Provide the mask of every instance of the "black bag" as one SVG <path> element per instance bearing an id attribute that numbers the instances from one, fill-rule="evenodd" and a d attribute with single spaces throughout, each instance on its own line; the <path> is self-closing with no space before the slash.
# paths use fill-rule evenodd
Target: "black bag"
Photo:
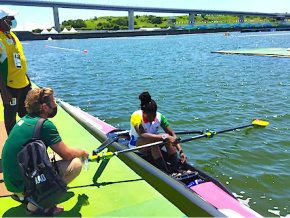
<path id="1" fill-rule="evenodd" d="M 47 149 L 45 145 L 42 140 L 40 140 L 42 124 L 47 120 L 41 117 L 37 122 L 33 134 L 32 139 L 22 146 L 22 150 L 17 154 L 18 162 L 22 176 L 24 180 L 25 189 L 24 193 L 27 200 L 34 204 L 41 209 L 53 207 L 65 194 L 67 191 L 67 185 L 63 178 L 57 173 L 58 169 L 54 158 L 54 163 L 56 167 L 57 171 L 53 168 L 48 156 Z"/>

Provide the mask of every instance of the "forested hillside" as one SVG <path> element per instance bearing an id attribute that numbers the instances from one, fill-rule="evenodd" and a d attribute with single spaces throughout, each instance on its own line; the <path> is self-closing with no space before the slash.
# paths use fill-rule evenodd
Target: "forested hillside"
<path id="1" fill-rule="evenodd" d="M 128 17 L 116 17 L 110 16 L 108 17 L 95 17 L 91 19 L 85 20 L 80 19 L 74 20 L 70 20 L 62 22 L 61 27 L 62 31 L 65 27 L 70 30 L 73 26 L 75 29 L 88 30 L 123 30 L 128 29 Z M 134 29 L 145 28 L 166 28 L 171 27 L 188 25 L 188 15 L 171 17 L 160 17 L 152 15 L 145 15 L 141 16 L 137 15 L 134 18 Z M 239 16 L 225 15 L 212 15 L 196 14 L 194 19 L 195 21 L 194 25 L 198 25 L 217 24 L 232 24 L 239 23 Z M 245 16 L 245 23 L 270 23 L 277 24 L 278 22 L 275 18 L 261 17 L 255 17 Z M 41 32 L 42 30 L 38 29 L 32 32 Z"/>
<path id="2" fill-rule="evenodd" d="M 64 21 L 62 24 L 62 28 L 66 27 L 68 30 L 72 27 L 80 29 L 99 30 L 104 30 L 102 29 L 111 30 L 128 29 L 128 17 L 94 17 L 93 19 L 85 20 L 74 20 Z M 134 29 L 145 28 L 149 28 L 158 27 L 163 28 L 172 27 L 176 25 L 188 25 L 188 16 L 165 17 L 161 17 L 150 15 L 146 15 L 140 16 L 138 15 L 134 17 Z M 223 15 L 200 15 L 196 14 L 195 17 L 195 25 L 204 24 L 217 24 L 238 23 L 239 21 L 239 16 Z M 245 16 L 245 23 L 275 23 L 277 22 L 274 18 L 258 17 L 249 17 Z"/>

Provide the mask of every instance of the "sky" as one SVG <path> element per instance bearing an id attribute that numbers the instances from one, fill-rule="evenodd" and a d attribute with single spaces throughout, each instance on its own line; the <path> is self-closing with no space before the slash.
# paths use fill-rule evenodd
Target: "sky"
<path id="1" fill-rule="evenodd" d="M 290 0 L 277 0 L 273 1 L 269 0 L 244 0 L 242 1 L 234 0 L 164 0 L 51 0 L 49 1 L 62 2 L 81 3 L 94 4 L 115 5 L 128 6 L 151 7 L 173 8 L 184 9 L 195 9 L 216 10 L 241 11 L 275 13 L 290 13 Z M 50 28 L 54 26 L 53 9 L 45 7 L 16 6 L 12 5 L 0 5 L 1 6 L 5 6 L 13 10 L 17 10 L 19 11 L 16 18 L 18 24 L 15 30 L 26 30 L 30 31 L 37 28 L 43 29 L 46 28 Z M 65 9 L 58 8 L 60 23 L 66 20 L 84 19 L 84 20 L 96 17 L 109 16 L 128 16 L 128 12 L 124 12 L 97 10 L 66 9 Z M 160 16 L 178 16 L 182 14 L 156 14 L 152 13 L 153 15 Z M 148 13 L 135 12 L 134 15 L 138 15 L 151 14 Z"/>

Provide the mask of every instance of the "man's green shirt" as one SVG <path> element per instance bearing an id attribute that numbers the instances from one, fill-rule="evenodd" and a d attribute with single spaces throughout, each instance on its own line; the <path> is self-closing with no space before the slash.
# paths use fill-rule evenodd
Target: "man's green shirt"
<path id="1" fill-rule="evenodd" d="M 10 133 L 8 138 L 3 148 L 2 153 L 2 164 L 4 179 L 5 184 L 8 191 L 16 193 L 24 192 L 24 185 L 23 181 L 18 164 L 17 155 L 22 148 L 23 144 L 24 144 L 32 138 L 33 133 L 36 123 L 40 117 L 36 114 L 28 114 L 17 122 Z M 43 125 L 41 132 L 41 139 L 47 147 L 55 144 L 61 141 L 61 138 L 55 125 L 50 121 L 46 120 Z"/>

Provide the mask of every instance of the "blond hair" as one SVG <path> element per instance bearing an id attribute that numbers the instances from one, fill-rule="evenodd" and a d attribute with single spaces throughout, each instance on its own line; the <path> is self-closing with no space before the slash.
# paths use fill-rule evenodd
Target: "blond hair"
<path id="1" fill-rule="evenodd" d="M 42 87 L 44 88 L 35 88 L 29 91 L 26 97 L 25 104 L 26 109 L 28 113 L 34 113 L 39 114 L 41 111 L 42 107 L 41 107 L 44 103 L 48 105 L 50 104 L 50 98 L 49 96 L 53 95 L 53 91 L 52 88 L 48 88 Z"/>

